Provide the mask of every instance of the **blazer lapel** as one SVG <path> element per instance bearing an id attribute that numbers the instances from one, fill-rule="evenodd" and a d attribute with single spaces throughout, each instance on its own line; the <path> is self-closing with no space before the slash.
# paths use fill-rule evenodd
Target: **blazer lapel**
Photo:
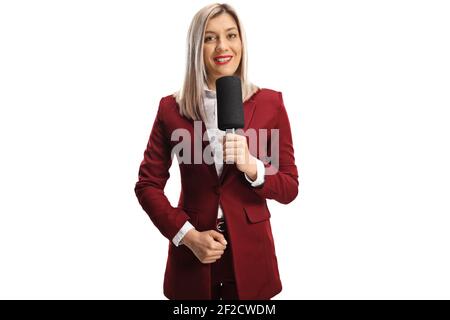
<path id="1" fill-rule="evenodd" d="M 254 112 L 255 108 L 255 104 L 256 104 L 254 99 L 252 96 L 252 98 L 244 103 L 244 130 L 245 132 L 248 128 L 249 130 L 250 125 Z"/>
<path id="2" fill-rule="evenodd" d="M 211 148 L 210 145 L 209 138 L 206 132 L 206 126 L 204 122 L 202 121 L 201 120 L 202 138 L 201 136 L 202 142 L 202 155 L 203 157 L 203 153 L 207 147 Z M 208 168 L 208 170 L 212 176 L 215 181 L 219 182 L 219 178 L 217 174 L 216 168 L 214 163 L 210 164 L 205 163 L 205 164 Z M 204 140 L 203 141 L 203 137 L 205 137 L 208 139 Z"/>

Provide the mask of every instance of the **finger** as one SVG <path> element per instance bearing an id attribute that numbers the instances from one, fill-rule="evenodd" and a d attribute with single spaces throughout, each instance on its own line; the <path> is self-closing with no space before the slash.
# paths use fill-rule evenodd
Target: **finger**
<path id="1" fill-rule="evenodd" d="M 221 255 L 223 254 L 225 249 L 211 249 L 207 251 L 207 255 L 210 256 L 214 256 Z"/>
<path id="2" fill-rule="evenodd" d="M 226 155 L 239 155 L 244 154 L 244 149 L 240 147 L 231 147 L 229 148 L 225 148 L 224 153 Z"/>
<path id="3" fill-rule="evenodd" d="M 233 149 L 227 148 L 226 147 L 223 151 L 223 157 L 230 156 L 228 155 L 232 155 L 234 154 Z"/>
<path id="4" fill-rule="evenodd" d="M 236 157 L 233 155 L 227 155 L 229 156 L 225 156 L 224 159 L 225 163 L 227 163 L 232 164 L 236 162 L 235 159 Z"/>
<path id="5" fill-rule="evenodd" d="M 217 260 L 208 260 L 203 263 L 207 264 L 212 264 L 217 262 Z"/>
<path id="6" fill-rule="evenodd" d="M 235 163 L 233 156 L 229 156 L 224 158 L 224 163 L 227 164 L 231 165 Z"/>
<path id="7" fill-rule="evenodd" d="M 213 238 L 217 240 L 224 239 L 224 238 L 223 234 L 218 232 L 218 231 L 212 229 L 210 230 L 209 231 L 209 235 Z"/>
<path id="8" fill-rule="evenodd" d="M 226 249 L 226 245 L 222 242 L 214 240 L 210 245 L 209 248 L 212 251 L 222 251 Z"/>
<path id="9" fill-rule="evenodd" d="M 244 157 L 246 153 L 245 150 L 244 150 L 240 148 L 227 148 L 227 149 L 223 151 L 222 157 L 225 159 L 228 157 L 232 157 L 228 160 L 235 160 L 239 157 Z"/>
<path id="10" fill-rule="evenodd" d="M 210 235 L 214 240 L 218 241 L 224 245 L 228 244 L 225 238 L 222 233 L 220 233 L 214 230 L 210 230 Z"/>
<path id="11" fill-rule="evenodd" d="M 213 256 L 209 256 L 205 259 L 208 260 L 216 260 L 220 259 L 222 255 L 215 255 Z"/>
<path id="12" fill-rule="evenodd" d="M 203 264 L 210 264 L 215 262 L 217 260 L 205 260 L 201 261 Z"/>
<path id="13" fill-rule="evenodd" d="M 228 143 L 222 147 L 222 151 L 227 154 L 243 154 L 245 153 L 247 149 L 245 145 L 241 144 L 228 144 Z"/>
<path id="14" fill-rule="evenodd" d="M 230 141 L 238 141 L 240 139 L 240 135 L 235 134 L 231 133 L 228 133 L 225 135 L 226 141 L 232 142 Z"/>
<path id="15" fill-rule="evenodd" d="M 226 140 L 224 144 L 225 147 L 236 147 L 240 145 L 241 143 L 240 141 L 234 140 Z"/>

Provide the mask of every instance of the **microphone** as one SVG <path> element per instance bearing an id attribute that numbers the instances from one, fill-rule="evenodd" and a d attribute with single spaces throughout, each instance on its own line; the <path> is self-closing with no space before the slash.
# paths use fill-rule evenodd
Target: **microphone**
<path id="1" fill-rule="evenodd" d="M 227 129 L 232 129 L 232 133 L 235 133 L 235 129 L 244 128 L 244 117 L 242 97 L 241 81 L 239 77 L 233 76 L 224 76 L 216 80 L 217 113 L 218 119 L 218 127 L 220 130 L 227 131 Z"/>
<path id="2" fill-rule="evenodd" d="M 227 131 L 227 133 L 229 128 L 234 135 L 235 129 L 244 128 L 244 118 L 242 96 L 241 81 L 239 77 L 233 76 L 224 76 L 216 80 L 217 113 L 218 121 L 218 127 L 220 130 Z M 229 162 L 224 162 L 227 164 L 232 164 Z"/>

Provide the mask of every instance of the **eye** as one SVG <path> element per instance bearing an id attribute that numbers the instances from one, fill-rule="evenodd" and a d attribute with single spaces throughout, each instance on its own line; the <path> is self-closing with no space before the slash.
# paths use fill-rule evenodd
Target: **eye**
<path id="1" fill-rule="evenodd" d="M 205 38 L 205 42 L 208 42 L 216 39 L 215 38 L 214 36 L 206 36 Z"/>
<path id="2" fill-rule="evenodd" d="M 237 34 L 233 33 L 234 34 L 229 34 L 229 37 L 235 39 L 233 38 L 237 38 Z"/>

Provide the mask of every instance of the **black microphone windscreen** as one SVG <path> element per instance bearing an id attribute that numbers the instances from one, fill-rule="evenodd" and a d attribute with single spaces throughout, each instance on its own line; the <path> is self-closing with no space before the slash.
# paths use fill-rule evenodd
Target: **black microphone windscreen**
<path id="1" fill-rule="evenodd" d="M 217 111 L 218 117 L 218 128 L 221 130 L 244 128 L 244 117 L 242 97 L 241 81 L 239 77 L 233 76 L 225 76 L 216 80 Z"/>

